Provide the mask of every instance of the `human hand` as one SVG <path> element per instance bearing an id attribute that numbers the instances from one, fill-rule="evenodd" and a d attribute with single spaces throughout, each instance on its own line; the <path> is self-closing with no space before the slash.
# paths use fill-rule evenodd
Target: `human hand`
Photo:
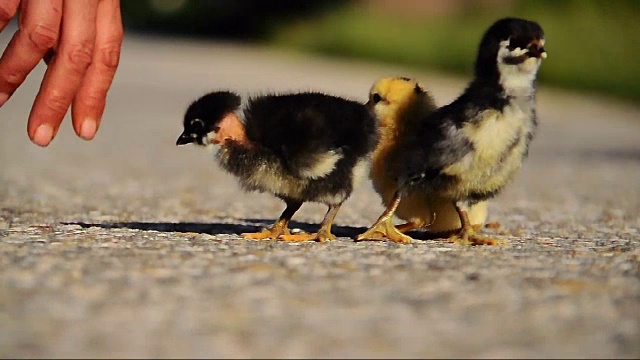
<path id="1" fill-rule="evenodd" d="M 87 141 L 93 138 L 99 126 L 106 102 L 107 91 L 111 85 L 118 65 L 123 34 L 119 0 L 1 0 L 0 5 L 0 33 L 15 15 L 20 6 L 19 30 L 15 33 L 0 59 L 0 107 L 5 103 L 40 61 L 44 59 L 48 66 L 29 116 L 27 130 L 30 138 L 36 145 L 47 146 L 55 136 L 68 109 L 72 106 L 72 121 L 76 134 Z"/>

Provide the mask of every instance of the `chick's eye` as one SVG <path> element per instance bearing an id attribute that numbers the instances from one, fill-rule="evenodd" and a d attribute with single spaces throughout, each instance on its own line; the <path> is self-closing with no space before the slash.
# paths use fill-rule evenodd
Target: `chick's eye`
<path id="1" fill-rule="evenodd" d="M 191 123 L 191 127 L 195 129 L 202 129 L 204 126 L 204 124 L 202 120 L 200 119 L 192 119 L 190 125 Z"/>
<path id="2" fill-rule="evenodd" d="M 511 39 L 508 47 L 510 51 L 512 51 L 518 48 L 523 49 L 527 47 L 528 42 L 526 38 L 522 37 L 516 37 Z"/>
<path id="3" fill-rule="evenodd" d="M 381 96 L 377 93 L 374 93 L 372 97 L 372 102 L 373 100 L 374 104 L 376 104 L 382 100 Z"/>

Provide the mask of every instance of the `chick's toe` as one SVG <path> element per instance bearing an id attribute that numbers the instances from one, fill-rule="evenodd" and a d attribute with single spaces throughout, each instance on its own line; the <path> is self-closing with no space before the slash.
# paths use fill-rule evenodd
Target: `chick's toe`
<path id="1" fill-rule="evenodd" d="M 412 242 L 412 238 L 404 234 L 393 225 L 392 219 L 401 201 L 402 197 L 399 192 L 396 192 L 387 208 L 374 224 L 364 233 L 357 236 L 355 240 L 389 240 L 398 243 L 402 243 L 406 244 Z"/>
<path id="2" fill-rule="evenodd" d="M 380 221 L 375 224 L 369 229 L 364 233 L 357 236 L 356 240 L 360 241 L 365 240 L 389 240 L 398 243 L 402 243 L 404 244 L 411 243 L 413 239 L 409 236 L 402 233 L 393 225 L 391 221 L 391 217 L 380 222 Z"/>
<path id="3" fill-rule="evenodd" d="M 321 232 L 315 233 L 292 234 L 286 235 L 281 235 L 278 239 L 283 241 L 296 242 L 313 241 L 324 242 L 328 241 L 335 240 L 335 236 L 329 232 L 319 231 Z"/>
<path id="4" fill-rule="evenodd" d="M 456 204 L 456 209 L 460 217 L 460 221 L 462 225 L 460 229 L 454 232 L 453 236 L 449 237 L 449 241 L 459 245 L 497 245 L 504 244 L 504 241 L 478 234 L 475 226 L 471 224 L 467 212 L 457 205 Z"/>
<path id="5" fill-rule="evenodd" d="M 279 239 L 285 241 L 290 241 L 294 242 L 303 241 L 315 241 L 324 242 L 328 241 L 335 240 L 336 237 L 331 233 L 331 227 L 336 216 L 341 206 L 341 203 L 330 205 L 317 233 L 313 234 L 288 234 L 280 236 Z"/>
<path id="6" fill-rule="evenodd" d="M 263 231 L 252 233 L 242 233 L 241 236 L 247 239 L 256 240 L 267 240 L 276 239 L 285 234 L 288 234 L 290 232 L 271 228 L 266 229 L 261 230 Z"/>
<path id="7" fill-rule="evenodd" d="M 506 243 L 502 240 L 489 237 L 483 235 L 477 234 L 473 227 L 466 227 L 459 230 L 458 233 L 448 238 L 449 241 L 458 245 L 502 245 Z"/>
<path id="8" fill-rule="evenodd" d="M 290 235 L 288 227 L 288 221 L 280 220 L 269 228 L 265 228 L 259 232 L 251 233 L 242 233 L 241 235 L 245 238 L 255 240 L 276 239 L 284 235 Z"/>
<path id="9" fill-rule="evenodd" d="M 423 227 L 423 225 L 413 222 L 409 222 L 396 226 L 397 230 L 404 234 L 405 233 L 409 231 L 415 230 L 419 229 Z"/>

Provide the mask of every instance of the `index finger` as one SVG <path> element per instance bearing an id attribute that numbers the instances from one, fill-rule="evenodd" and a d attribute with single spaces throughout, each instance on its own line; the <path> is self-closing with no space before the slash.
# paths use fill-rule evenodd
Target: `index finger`
<path id="1" fill-rule="evenodd" d="M 106 102 L 107 94 L 115 75 L 118 64 L 123 37 L 123 32 L 119 0 L 102 0 L 98 6 L 97 21 L 96 45 L 94 53 L 94 58 L 78 91 L 72 105 L 72 121 L 76 133 L 85 140 L 89 140 L 93 138 L 100 124 Z"/>
<path id="2" fill-rule="evenodd" d="M 18 0 L 7 0 L 0 2 L 0 33 L 4 29 L 9 22 L 15 15 L 20 1 Z"/>
<path id="3" fill-rule="evenodd" d="M 26 77 L 35 67 L 43 57 L 47 51 L 57 43 L 60 26 L 62 6 L 62 0 L 38 1 L 35 1 L 28 1 L 23 6 L 22 19 L 19 30 L 15 33 L 0 59 L 0 105 L 5 102 L 24 81 Z"/>
<path id="4" fill-rule="evenodd" d="M 41 146 L 47 146 L 55 135 L 92 61 L 96 34 L 96 17 L 98 0 L 75 0 L 63 2 L 64 13 L 61 38 L 58 51 L 48 67 L 31 111 L 28 122 L 28 133 L 33 142 Z"/>

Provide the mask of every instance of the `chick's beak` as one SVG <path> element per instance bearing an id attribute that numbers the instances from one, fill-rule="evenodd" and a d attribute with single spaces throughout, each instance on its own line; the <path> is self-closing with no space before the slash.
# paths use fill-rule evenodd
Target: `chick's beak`
<path id="1" fill-rule="evenodd" d="M 547 53 L 543 46 L 544 44 L 544 40 L 534 40 L 529 46 L 528 50 L 529 48 L 528 54 L 532 57 L 544 59 L 548 58 L 547 57 Z"/>
<path id="2" fill-rule="evenodd" d="M 188 144 L 194 142 L 194 138 L 190 136 L 190 135 L 186 133 L 182 133 L 178 139 L 177 139 L 176 143 L 177 147 L 179 145 L 183 145 Z"/>
<path id="3" fill-rule="evenodd" d="M 545 49 L 541 47 L 539 50 L 540 50 L 540 58 L 545 59 L 546 59 L 548 55 L 547 56 L 547 52 L 544 50 Z"/>

